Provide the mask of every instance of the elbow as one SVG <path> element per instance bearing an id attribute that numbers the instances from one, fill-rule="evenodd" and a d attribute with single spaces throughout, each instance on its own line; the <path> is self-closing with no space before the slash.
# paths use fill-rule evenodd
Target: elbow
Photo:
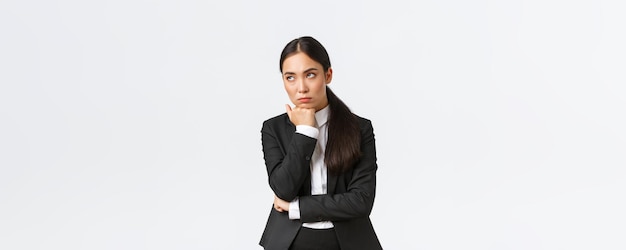
<path id="1" fill-rule="evenodd" d="M 278 185 L 270 180 L 270 186 L 275 195 L 276 196 L 281 199 L 290 202 L 294 200 L 297 196 L 298 195 L 297 190 L 283 187 L 284 186 Z"/>
<path id="2" fill-rule="evenodd" d="M 359 201 L 354 208 L 355 215 L 358 217 L 366 217 L 370 215 L 373 208 L 374 198 L 374 194 L 365 192 L 360 194 Z"/>
<path id="3" fill-rule="evenodd" d="M 285 201 L 291 202 L 291 201 L 295 200 L 296 197 L 297 199 L 297 194 L 293 192 L 283 193 L 279 193 L 281 192 L 274 191 L 275 195 L 279 198 Z"/>

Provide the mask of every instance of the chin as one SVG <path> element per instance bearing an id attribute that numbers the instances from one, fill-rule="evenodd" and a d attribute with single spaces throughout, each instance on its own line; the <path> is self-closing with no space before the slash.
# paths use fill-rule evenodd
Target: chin
<path id="1" fill-rule="evenodd" d="M 308 108 L 312 108 L 313 106 L 312 104 L 308 103 L 297 103 L 299 104 L 294 104 L 298 107 Z"/>

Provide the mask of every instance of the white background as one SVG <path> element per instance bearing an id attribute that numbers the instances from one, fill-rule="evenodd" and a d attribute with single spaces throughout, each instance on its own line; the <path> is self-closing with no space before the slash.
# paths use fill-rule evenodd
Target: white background
<path id="1" fill-rule="evenodd" d="M 223 1 L 32 1 L 0 0 L 0 249 L 260 249 L 258 245 L 272 202 L 261 151 L 260 130 L 262 121 L 283 112 L 287 101 L 278 70 L 279 53 L 289 40 L 306 34 L 318 38 L 329 51 L 335 74 L 331 87 L 358 114 L 374 121 L 379 161 L 377 197 L 371 218 L 385 249 L 626 249 L 626 236 L 626 14 L 622 1 L 546 1 L 379 1 L 344 3 L 337 1 Z"/>

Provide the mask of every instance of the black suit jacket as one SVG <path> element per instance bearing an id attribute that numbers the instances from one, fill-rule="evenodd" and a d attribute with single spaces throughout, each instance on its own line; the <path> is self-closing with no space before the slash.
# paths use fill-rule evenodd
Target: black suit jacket
<path id="1" fill-rule="evenodd" d="M 357 250 L 382 249 L 369 218 L 375 196 L 377 163 L 373 128 L 370 121 L 361 117 L 357 117 L 361 132 L 361 157 L 351 170 L 339 175 L 328 174 L 327 187 L 327 195 L 311 195 L 310 184 L 310 162 L 317 140 L 295 132 L 295 127 L 290 121 L 286 113 L 263 122 L 262 139 L 263 150 L 270 186 L 277 197 L 290 202 L 299 196 L 301 219 L 297 220 L 290 220 L 287 212 L 280 213 L 272 207 L 260 244 L 266 249 L 288 249 L 299 230 L 303 222 L 332 221 L 342 250 L 359 249 Z"/>

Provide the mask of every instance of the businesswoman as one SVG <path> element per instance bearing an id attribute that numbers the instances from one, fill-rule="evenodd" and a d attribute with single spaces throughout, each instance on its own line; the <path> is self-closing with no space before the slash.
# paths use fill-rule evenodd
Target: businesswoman
<path id="1" fill-rule="evenodd" d="M 270 186 L 275 195 L 274 203 L 259 244 L 266 249 L 289 249 L 293 250 L 310 249 L 332 249 L 353 250 L 382 249 L 369 218 L 374 203 L 377 165 L 373 128 L 370 121 L 355 115 L 327 86 L 331 82 L 333 73 L 329 57 L 324 47 L 312 37 L 300 37 L 288 43 L 283 50 L 280 57 L 280 69 L 285 89 L 291 101 L 296 106 L 286 105 L 286 113 L 266 120 L 262 127 L 262 145 Z"/>

